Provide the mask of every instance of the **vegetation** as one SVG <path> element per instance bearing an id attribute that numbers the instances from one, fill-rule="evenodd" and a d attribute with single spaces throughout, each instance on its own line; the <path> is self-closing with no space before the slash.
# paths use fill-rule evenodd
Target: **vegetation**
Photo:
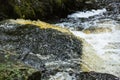
<path id="1" fill-rule="evenodd" d="M 27 67 L 20 63 L 14 64 L 12 62 L 8 62 L 4 64 L 2 62 L 0 65 L 0 80 L 27 80 L 28 76 L 32 73 L 36 71 L 36 70 L 29 67 Z"/>
<path id="2" fill-rule="evenodd" d="M 66 17 L 68 14 L 73 12 L 77 10 L 83 10 L 86 6 L 87 8 L 85 9 L 89 8 L 93 8 L 94 7 L 95 9 L 95 4 L 94 6 L 92 5 L 88 7 L 87 6 L 89 5 L 84 2 L 89 1 L 89 0 L 84 0 L 86 1 L 80 0 L 7 0 L 3 1 L 1 0 L 0 3 L 1 10 L 0 11 L 0 20 L 11 18 L 16 18 L 31 19 L 38 19 L 45 20 L 46 18 L 46 20 L 50 19 L 48 20 L 55 18 Z M 92 2 L 94 2 L 94 0 L 90 0 Z"/>

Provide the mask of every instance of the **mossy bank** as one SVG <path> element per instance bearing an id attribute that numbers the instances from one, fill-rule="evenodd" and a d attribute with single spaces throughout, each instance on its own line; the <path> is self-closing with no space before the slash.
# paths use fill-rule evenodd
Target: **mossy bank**
<path id="1" fill-rule="evenodd" d="M 7 19 L 12 19 L 10 18 L 15 19 L 17 18 L 32 19 L 49 20 L 62 17 L 66 17 L 69 13 L 74 12 L 77 10 L 80 10 L 92 8 L 97 8 L 95 7 L 97 6 L 93 5 L 95 1 L 96 0 L 5 0 L 1 0 L 0 3 L 0 8 L 1 6 L 0 13 L 0 20 Z M 90 1 L 89 2 L 89 3 L 86 2 Z"/>

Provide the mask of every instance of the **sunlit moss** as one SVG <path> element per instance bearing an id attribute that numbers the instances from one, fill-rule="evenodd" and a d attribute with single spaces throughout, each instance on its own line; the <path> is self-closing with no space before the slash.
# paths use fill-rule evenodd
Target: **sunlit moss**
<path id="1" fill-rule="evenodd" d="M 49 24 L 38 20 L 39 21 L 34 21 L 21 19 L 16 19 L 18 20 L 10 20 L 12 21 L 19 24 L 30 24 L 38 26 L 41 28 L 45 29 L 50 28 L 55 29 L 59 31 L 63 32 L 67 33 L 66 32 L 69 34 L 70 34 L 72 33 L 68 30 L 64 28 L 60 28 L 60 27 Z"/>

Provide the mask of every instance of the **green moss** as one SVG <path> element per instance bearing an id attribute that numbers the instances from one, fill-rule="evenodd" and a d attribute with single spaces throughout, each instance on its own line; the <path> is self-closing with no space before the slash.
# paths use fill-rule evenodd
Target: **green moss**
<path id="1" fill-rule="evenodd" d="M 22 16 L 22 14 L 20 8 L 17 6 L 15 6 L 14 9 L 18 16 L 19 15 L 21 18 Z"/>
<path id="2" fill-rule="evenodd" d="M 18 55 L 13 52 L 11 53 L 10 51 L 6 50 L 0 50 L 0 80 L 27 80 L 28 76 L 37 71 L 37 70 L 33 68 L 23 64 L 24 63 L 22 63 L 17 60 L 12 58 L 14 57 L 14 58 L 18 56 Z"/>
<path id="3" fill-rule="evenodd" d="M 27 67 L 20 63 L 14 64 L 11 62 L 10 62 L 3 64 L 2 62 L 0 65 L 0 80 L 27 80 L 28 76 L 32 74 L 31 73 L 35 72 L 36 70 L 29 67 Z"/>
<path id="4" fill-rule="evenodd" d="M 13 8 L 15 13 L 16 13 L 19 18 L 30 18 L 35 17 L 35 13 L 33 8 L 30 2 L 26 0 L 27 1 L 21 0 L 20 4 L 19 2 L 12 1 L 11 0 L 9 4 L 11 4 Z"/>
<path id="5" fill-rule="evenodd" d="M 62 6 L 62 0 L 56 0 L 56 4 L 60 7 Z"/>
<path id="6" fill-rule="evenodd" d="M 21 7 L 22 16 L 21 17 L 25 18 L 23 17 L 27 18 L 30 17 L 35 16 L 34 10 L 33 9 L 31 5 L 29 5 L 31 4 L 27 2 L 22 4 L 25 4 L 22 6 Z"/>
<path id="7" fill-rule="evenodd" d="M 57 7 L 61 8 L 63 3 L 63 0 L 51 0 L 49 1 L 51 5 L 52 6 L 54 7 L 52 8 L 59 8 Z"/>

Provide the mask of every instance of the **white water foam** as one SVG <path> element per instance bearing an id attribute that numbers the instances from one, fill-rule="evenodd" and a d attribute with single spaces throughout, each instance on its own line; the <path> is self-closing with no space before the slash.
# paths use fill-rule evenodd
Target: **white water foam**
<path id="1" fill-rule="evenodd" d="M 83 12 L 79 11 L 70 15 L 68 15 L 68 18 L 88 18 L 92 16 L 99 15 L 105 13 L 107 11 L 104 7 L 103 9 L 94 10 Z"/>
<path id="2" fill-rule="evenodd" d="M 74 13 L 70 15 L 67 15 L 69 16 L 65 19 L 66 20 L 60 23 L 55 24 L 56 26 L 60 26 L 64 28 L 67 28 L 71 30 L 75 30 L 79 28 L 79 27 L 84 28 L 88 28 L 88 27 L 97 25 L 96 22 L 100 21 L 98 19 L 105 16 L 102 14 L 108 11 L 104 8 L 102 9 L 94 10 L 90 11 L 82 12 L 81 11 Z M 89 16 L 90 17 L 93 16 L 93 18 L 89 20 Z M 95 16 L 98 15 L 100 16 Z"/>
<path id="3" fill-rule="evenodd" d="M 68 15 L 67 21 L 65 21 L 61 23 L 56 24 L 56 25 L 61 26 L 66 28 L 66 27 L 71 30 L 71 31 L 74 35 L 84 39 L 87 42 L 94 48 L 96 55 L 98 55 L 103 63 L 101 64 L 98 60 L 98 63 L 91 64 L 91 65 L 95 65 L 95 64 L 100 68 L 96 69 L 97 72 L 108 73 L 115 75 L 119 77 L 120 77 L 120 22 L 111 19 L 105 18 L 103 20 L 104 14 L 102 14 L 108 11 L 104 8 L 102 9 L 95 10 L 83 12 L 79 12 Z M 80 27 L 85 28 L 81 31 L 76 31 L 75 27 Z M 85 20 L 86 21 L 81 21 L 82 19 L 83 17 Z M 88 33 L 83 32 L 86 30 L 88 30 Z M 91 16 L 95 16 L 96 17 L 94 17 L 90 19 Z M 90 55 L 93 54 L 88 52 Z M 88 64 L 89 67 L 90 64 Z M 95 15 L 100 15 L 98 16 Z M 102 20 L 101 18 L 102 16 Z M 94 58 L 93 56 L 92 58 Z M 87 63 L 86 61 L 85 63 Z M 91 62 L 87 62 L 89 63 Z M 90 59 L 90 56 L 89 57 Z M 94 69 L 94 66 L 93 67 Z"/>
<path id="4" fill-rule="evenodd" d="M 73 34 L 84 39 L 85 40 L 95 49 L 96 53 L 104 62 L 104 64 L 100 64 L 99 66 L 101 66 L 101 69 L 98 70 L 98 72 L 103 72 L 107 73 L 106 72 L 120 77 L 120 29 L 117 28 L 120 27 L 120 24 L 116 24 L 116 26 L 114 21 L 109 21 L 108 20 L 107 25 L 105 21 L 102 23 L 97 24 L 99 25 L 95 28 L 97 29 L 98 27 L 98 30 L 100 26 L 104 28 L 110 26 L 108 27 L 112 29 L 112 31 L 111 32 L 107 32 L 97 33 L 98 34 L 94 33 L 85 33 L 81 31 L 71 31 Z M 101 25 L 98 24 L 103 24 Z M 103 67 L 103 71 L 102 69 Z"/>
<path id="5" fill-rule="evenodd" d="M 68 73 L 64 72 L 58 72 L 56 75 L 52 76 L 51 77 L 49 80 L 76 80 L 75 76 L 70 76 Z"/>

